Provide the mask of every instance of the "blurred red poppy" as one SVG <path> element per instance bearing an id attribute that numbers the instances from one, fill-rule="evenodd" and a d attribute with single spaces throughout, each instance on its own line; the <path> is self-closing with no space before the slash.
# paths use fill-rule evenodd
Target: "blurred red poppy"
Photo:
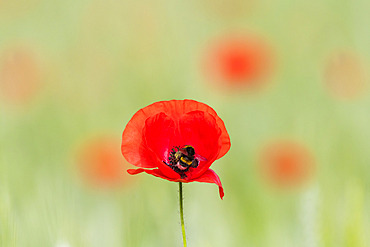
<path id="1" fill-rule="evenodd" d="M 78 163 L 81 174 L 86 181 L 91 185 L 95 187 L 115 187 L 124 183 L 128 178 L 123 171 L 124 171 L 124 162 L 120 153 L 119 148 L 117 150 L 117 145 L 120 141 L 107 136 L 104 136 L 96 138 L 89 139 L 80 147 L 78 155 Z"/>
<path id="2" fill-rule="evenodd" d="M 35 53 L 30 49 L 23 47 L 14 47 L 16 48 L 9 49 L 2 53 L 0 59 L 0 90 L 1 96 L 14 103 L 23 103 L 32 98 L 40 87 L 42 76 L 41 66 Z"/>
<path id="3" fill-rule="evenodd" d="M 360 55 L 352 51 L 344 50 L 342 51 L 337 51 L 330 56 L 327 63 L 325 67 L 324 78 L 326 86 L 330 93 L 335 97 L 341 99 L 353 99 L 357 98 L 365 93 L 367 89 L 367 83 L 369 79 L 368 73 Z"/>
<path id="4" fill-rule="evenodd" d="M 263 39 L 250 35 L 232 35 L 226 38 L 222 38 L 216 41 L 210 47 L 205 55 L 205 72 L 209 80 L 216 82 L 222 85 L 237 87 L 254 87 L 258 86 L 270 76 L 273 65 L 273 56 L 271 48 Z"/>
<path id="5" fill-rule="evenodd" d="M 121 150 L 123 155 L 128 162 L 140 168 L 138 169 L 129 169 L 128 173 L 132 175 L 144 172 L 170 181 L 179 182 L 197 182 L 214 183 L 219 186 L 219 192 L 222 200 L 224 194 L 220 179 L 216 173 L 209 168 L 213 162 L 226 154 L 230 148 L 230 139 L 223 121 L 212 108 L 205 104 L 191 100 L 172 100 L 170 101 L 162 101 L 154 103 L 138 111 L 131 119 L 128 123 L 123 133 Z M 154 169 L 142 169 L 144 168 L 156 168 Z"/>
<path id="6" fill-rule="evenodd" d="M 264 148 L 261 153 L 261 168 L 264 175 L 268 182 L 281 188 L 294 187 L 300 186 L 306 183 L 311 178 L 315 166 L 313 157 L 310 151 L 303 145 L 297 142 L 290 140 L 282 140 L 271 143 Z"/>

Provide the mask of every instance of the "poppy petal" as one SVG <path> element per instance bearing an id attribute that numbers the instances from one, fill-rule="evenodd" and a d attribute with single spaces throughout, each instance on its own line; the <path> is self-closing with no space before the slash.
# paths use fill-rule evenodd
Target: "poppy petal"
<path id="1" fill-rule="evenodd" d="M 143 133 L 143 138 L 146 142 L 147 152 L 152 152 L 152 154 L 148 155 L 144 153 L 141 155 L 142 159 L 142 162 L 146 162 L 151 163 L 156 165 L 166 177 L 179 179 L 180 175 L 167 165 L 163 162 L 167 160 L 170 146 L 172 147 L 171 143 L 174 138 L 175 125 L 173 120 L 168 117 L 165 113 L 160 113 L 156 115 L 147 119 L 145 125 Z"/>
<path id="2" fill-rule="evenodd" d="M 146 111 L 144 108 L 136 112 L 126 126 L 123 132 L 122 137 L 121 151 L 126 160 L 130 163 L 138 167 L 151 168 L 155 168 L 156 166 L 155 164 L 147 163 L 142 163 L 141 161 L 142 153 L 145 152 L 146 148 L 144 145 L 145 144 L 142 140 L 142 132 L 145 124 L 145 120 L 151 116 L 151 111 Z"/>
<path id="3" fill-rule="evenodd" d="M 223 199 L 224 193 L 222 185 L 220 179 L 216 173 L 213 170 L 209 169 L 199 177 L 188 182 L 199 182 L 210 183 L 214 183 L 219 186 L 219 192 L 221 199 Z"/>
<path id="4" fill-rule="evenodd" d="M 215 118 L 211 115 L 205 112 L 199 111 L 194 111 L 186 114 L 180 119 L 179 124 L 180 131 L 184 144 L 193 146 L 195 150 L 196 154 L 203 156 L 208 161 L 204 162 L 200 162 L 199 166 L 195 169 L 191 169 L 188 174 L 187 174 L 190 180 L 194 177 L 198 177 L 206 171 L 217 157 L 219 153 L 220 148 L 219 143 L 219 139 L 221 132 L 220 128 L 216 124 Z"/>
<path id="5" fill-rule="evenodd" d="M 178 182 L 183 181 L 180 179 L 175 179 L 169 178 L 164 175 L 161 170 L 157 169 L 144 169 L 141 168 L 137 169 L 128 169 L 127 172 L 131 175 L 135 175 L 144 172 L 151 175 L 164 179 L 171 181 Z"/>
<path id="6" fill-rule="evenodd" d="M 157 155 L 160 161 L 165 160 L 164 154 L 168 149 L 170 144 L 170 140 L 171 140 L 174 133 L 174 121 L 168 117 L 165 113 L 159 113 L 154 116 L 147 119 L 145 123 L 145 129 L 143 132 L 143 137 L 146 141 L 147 146 Z"/>
<path id="7" fill-rule="evenodd" d="M 213 183 L 219 186 L 219 190 L 220 198 L 223 199 L 224 195 L 224 193 L 222 185 L 220 180 L 218 176 L 213 170 L 209 169 L 200 177 L 197 178 L 190 181 L 186 181 L 181 179 L 172 179 L 167 177 L 158 169 L 151 169 L 153 170 L 140 168 L 138 169 L 128 169 L 127 172 L 131 175 L 135 175 L 144 172 L 151 175 L 164 179 L 171 181 L 178 182 L 196 182 Z"/>
<path id="8" fill-rule="evenodd" d="M 220 142 L 219 144 L 221 148 L 218 155 L 216 159 L 218 159 L 224 156 L 229 150 L 231 145 L 229 136 L 224 123 L 223 121 L 211 107 L 203 103 L 191 100 L 184 100 L 183 106 L 183 110 L 184 114 L 192 111 L 196 111 L 196 110 L 205 112 L 213 116 L 214 117 L 218 127 L 220 128 L 221 132 L 220 138 Z"/>
<path id="9" fill-rule="evenodd" d="M 186 114 L 180 119 L 179 126 L 182 137 L 184 144 L 189 144 L 193 146 L 196 150 L 195 151 L 209 160 L 213 158 L 212 156 L 216 156 L 218 152 L 219 145 L 218 144 L 218 140 L 221 133 L 220 128 L 216 124 L 215 118 L 211 115 L 205 112 L 199 111 L 193 111 Z"/>

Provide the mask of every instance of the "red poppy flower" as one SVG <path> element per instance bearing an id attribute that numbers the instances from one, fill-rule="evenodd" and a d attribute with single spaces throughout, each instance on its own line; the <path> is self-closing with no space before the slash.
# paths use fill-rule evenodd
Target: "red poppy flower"
<path id="1" fill-rule="evenodd" d="M 315 166 L 313 156 L 309 150 L 303 144 L 290 140 L 284 140 L 271 143 L 264 148 L 261 153 L 261 166 L 263 174 L 266 177 L 267 181 L 280 188 L 297 187 L 305 184 L 312 177 Z"/>
<path id="2" fill-rule="evenodd" d="M 205 55 L 205 72 L 207 76 L 212 81 L 219 83 L 219 84 L 238 88 L 241 87 L 247 87 L 252 88 L 261 85 L 271 74 L 273 67 L 273 53 L 271 48 L 265 40 L 251 35 L 238 35 L 232 34 L 226 38 L 222 38 L 215 41 L 210 47 Z"/>
<path id="3" fill-rule="evenodd" d="M 42 74 L 41 68 L 38 60 L 36 54 L 29 49 L 27 49 L 20 47 L 15 48 L 6 50 L 5 52 L 1 54 L 0 61 L 0 92 L 2 96 L 11 102 L 18 103 L 23 103 L 32 98 L 35 94 L 40 85 Z"/>
<path id="4" fill-rule="evenodd" d="M 330 56 L 326 65 L 325 69 L 324 78 L 327 88 L 332 95 L 340 99 L 353 99 L 357 98 L 363 94 L 366 90 L 368 78 L 367 72 L 363 63 L 361 56 L 352 51 L 345 51 L 337 51 Z"/>
<path id="5" fill-rule="evenodd" d="M 163 101 L 154 103 L 138 111 L 131 119 L 128 123 L 123 133 L 121 150 L 123 155 L 128 162 L 140 168 L 138 169 L 129 169 L 128 173 L 132 175 L 144 172 L 170 181 L 179 182 L 197 182 L 214 183 L 219 186 L 220 197 L 222 198 L 224 194 L 220 179 L 216 173 L 209 168 L 213 162 L 226 154 L 230 148 L 230 139 L 224 124 L 222 120 L 212 108 L 205 104 L 191 100 L 173 100 L 169 101 Z M 144 168 L 155 168 L 153 169 L 142 169 Z"/>
<path id="6" fill-rule="evenodd" d="M 122 156 L 117 148 L 117 140 L 109 136 L 100 136 L 102 137 L 88 138 L 78 150 L 77 157 L 78 167 L 83 177 L 89 185 L 92 185 L 93 187 L 108 188 L 118 187 L 127 181 L 128 176 L 122 173 L 122 171 L 126 165 L 122 160 Z"/>

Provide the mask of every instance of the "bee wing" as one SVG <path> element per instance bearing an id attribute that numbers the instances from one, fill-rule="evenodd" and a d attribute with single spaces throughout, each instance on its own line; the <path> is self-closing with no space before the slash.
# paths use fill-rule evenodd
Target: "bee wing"
<path id="1" fill-rule="evenodd" d="M 194 157 L 199 161 L 206 161 L 208 160 L 204 157 L 198 154 L 195 154 Z"/>

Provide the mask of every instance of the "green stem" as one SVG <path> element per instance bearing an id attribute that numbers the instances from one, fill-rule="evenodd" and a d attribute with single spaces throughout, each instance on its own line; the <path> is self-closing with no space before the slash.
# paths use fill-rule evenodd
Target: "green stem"
<path id="1" fill-rule="evenodd" d="M 184 224 L 183 209 L 183 197 L 182 186 L 182 182 L 179 182 L 179 196 L 180 212 L 181 223 L 182 231 L 183 241 L 184 247 L 188 246 L 187 245 L 186 240 L 185 228 Z"/>

